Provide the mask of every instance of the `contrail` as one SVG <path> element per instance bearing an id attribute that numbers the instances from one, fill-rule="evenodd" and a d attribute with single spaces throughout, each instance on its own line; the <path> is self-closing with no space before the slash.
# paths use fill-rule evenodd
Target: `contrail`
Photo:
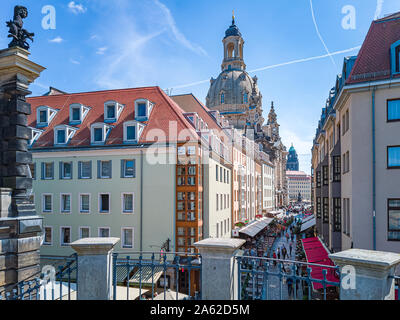
<path id="1" fill-rule="evenodd" d="M 257 71 L 262 71 L 279 67 L 294 64 L 299 63 L 316 60 L 325 58 L 354 51 L 354 50 L 358 50 L 362 47 L 360 46 L 356 46 L 356 47 L 334 52 L 328 54 L 306 58 L 299 59 L 282 63 L 263 67 L 255 69 L 248 71 L 250 73 L 259 72 Z M 176 89 L 190 87 L 198 85 L 209 82 L 209 78 L 208 80 L 204 80 L 191 83 L 177 86 L 173 87 L 173 89 Z"/>
<path id="2" fill-rule="evenodd" d="M 319 31 L 315 17 L 314 12 L 312 0 L 310 0 L 310 5 L 313 22 L 318 36 L 324 47 L 327 53 L 335 67 L 337 68 L 337 65 L 330 53 L 328 48 L 325 43 Z"/>
<path id="3" fill-rule="evenodd" d="M 383 3 L 384 5 L 384 0 L 377 0 L 377 5 L 375 14 L 374 19 L 375 20 L 379 19 L 381 15 L 382 11 Z"/>
<path id="4" fill-rule="evenodd" d="M 293 64 L 310 61 L 315 60 L 316 60 L 341 54 L 350 52 L 361 48 L 361 46 L 358 46 L 344 50 L 334 52 L 323 55 L 306 58 L 291 61 L 273 65 L 260 68 L 249 71 L 250 73 L 274 68 Z"/>

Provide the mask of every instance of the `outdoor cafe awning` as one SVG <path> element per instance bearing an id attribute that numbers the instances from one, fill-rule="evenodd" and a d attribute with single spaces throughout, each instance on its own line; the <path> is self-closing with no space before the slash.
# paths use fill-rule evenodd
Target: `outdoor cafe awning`
<path id="1" fill-rule="evenodd" d="M 239 233 L 241 233 L 247 235 L 251 237 L 255 237 L 255 236 L 269 225 L 273 220 L 272 218 L 265 218 L 258 220 L 248 225 L 240 230 L 239 229 Z"/>
<path id="2" fill-rule="evenodd" d="M 302 239 L 303 248 L 305 252 L 306 256 L 307 262 L 322 265 L 330 266 L 334 266 L 334 264 L 328 256 L 329 253 L 322 243 L 318 237 L 314 237 L 310 238 Z M 319 280 L 323 280 L 323 272 L 324 267 L 320 266 L 310 266 L 312 270 L 311 273 L 311 278 Z M 333 268 L 325 268 L 327 271 L 326 280 L 332 282 L 340 282 Z M 313 282 L 312 285 L 315 290 L 322 289 L 323 285 L 320 283 Z"/>
<path id="3" fill-rule="evenodd" d="M 313 216 L 311 219 L 307 219 L 301 226 L 301 228 L 300 232 L 303 232 L 308 229 L 314 226 L 315 226 L 316 222 L 316 220 Z"/>

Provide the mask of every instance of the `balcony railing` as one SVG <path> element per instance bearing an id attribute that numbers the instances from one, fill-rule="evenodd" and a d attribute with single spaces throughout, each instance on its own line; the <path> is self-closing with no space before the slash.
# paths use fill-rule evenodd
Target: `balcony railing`
<path id="1" fill-rule="evenodd" d="M 339 299 L 339 282 L 340 276 L 338 267 L 315 264 L 296 261 L 267 258 L 246 256 L 237 256 L 238 268 L 238 274 L 239 300 L 246 300 L 330 300 Z M 331 279 L 338 279 L 334 281 Z"/>

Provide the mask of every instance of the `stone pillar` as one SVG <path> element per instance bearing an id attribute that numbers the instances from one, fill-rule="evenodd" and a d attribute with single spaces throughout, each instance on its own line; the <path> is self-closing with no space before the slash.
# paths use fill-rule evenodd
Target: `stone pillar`
<path id="1" fill-rule="evenodd" d="M 14 47 L 0 51 L 0 290 L 12 288 L 17 282 L 30 279 L 39 275 L 39 250 L 41 238 L 39 234 L 42 230 L 42 218 L 36 215 L 34 204 L 29 199 L 29 191 L 32 187 L 32 180 L 29 171 L 29 165 L 32 161 L 32 156 L 28 149 L 28 142 L 31 138 L 31 132 L 27 119 L 31 111 L 30 105 L 26 101 L 25 96 L 30 94 L 28 87 L 40 74 L 44 68 L 28 59 L 29 52 L 19 47 Z"/>
<path id="2" fill-rule="evenodd" d="M 238 300 L 238 268 L 234 256 L 237 251 L 246 241 L 241 239 L 209 238 L 195 243 L 194 246 L 198 249 L 202 259 L 202 280 L 201 287 L 203 300 Z"/>
<path id="3" fill-rule="evenodd" d="M 113 262 L 112 252 L 115 245 L 121 239 L 117 238 L 84 238 L 71 243 L 71 247 L 78 253 L 78 280 L 77 300 L 111 300 L 112 298 Z"/>
<path id="4" fill-rule="evenodd" d="M 341 277 L 340 300 L 394 300 L 395 295 L 394 290 L 395 285 L 392 277 L 395 273 L 396 266 L 400 263 L 400 254 L 384 252 L 357 249 L 348 250 L 329 255 L 335 264 L 339 266 L 341 273 Z M 348 271 L 353 270 L 354 274 Z"/>

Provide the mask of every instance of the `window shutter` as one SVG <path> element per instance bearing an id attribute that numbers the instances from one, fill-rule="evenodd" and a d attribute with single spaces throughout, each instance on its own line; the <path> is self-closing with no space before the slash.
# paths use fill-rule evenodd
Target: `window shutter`
<path id="1" fill-rule="evenodd" d="M 44 164 L 45 163 L 41 162 L 41 178 L 43 181 L 44 177 Z"/>
<path id="2" fill-rule="evenodd" d="M 109 171 L 109 177 L 112 178 L 112 160 L 110 160 L 109 163 L 110 168 Z"/>
<path id="3" fill-rule="evenodd" d="M 59 179 L 63 179 L 62 173 L 63 169 L 63 165 L 61 164 L 63 164 L 60 160 L 59 165 Z"/>
<path id="4" fill-rule="evenodd" d="M 97 178 L 100 179 L 101 177 L 101 161 L 99 160 L 97 160 Z"/>
<path id="5" fill-rule="evenodd" d="M 121 178 L 124 178 L 124 168 L 125 160 L 121 160 L 121 165 L 120 170 L 121 174 Z"/>
<path id="6" fill-rule="evenodd" d="M 70 167 L 71 165 L 70 171 L 71 169 L 71 174 L 70 172 L 71 176 L 71 181 L 73 178 L 73 163 L 71 160 Z"/>
<path id="7" fill-rule="evenodd" d="M 82 162 L 80 161 L 78 161 L 78 179 L 81 179 L 81 174 Z"/>
<path id="8" fill-rule="evenodd" d="M 133 178 L 136 178 L 136 159 L 133 159 Z M 143 157 L 142 156 L 141 161 L 143 161 Z"/>
<path id="9" fill-rule="evenodd" d="M 89 161 L 90 165 L 89 164 L 90 170 L 89 178 L 92 179 L 92 161 Z"/>

